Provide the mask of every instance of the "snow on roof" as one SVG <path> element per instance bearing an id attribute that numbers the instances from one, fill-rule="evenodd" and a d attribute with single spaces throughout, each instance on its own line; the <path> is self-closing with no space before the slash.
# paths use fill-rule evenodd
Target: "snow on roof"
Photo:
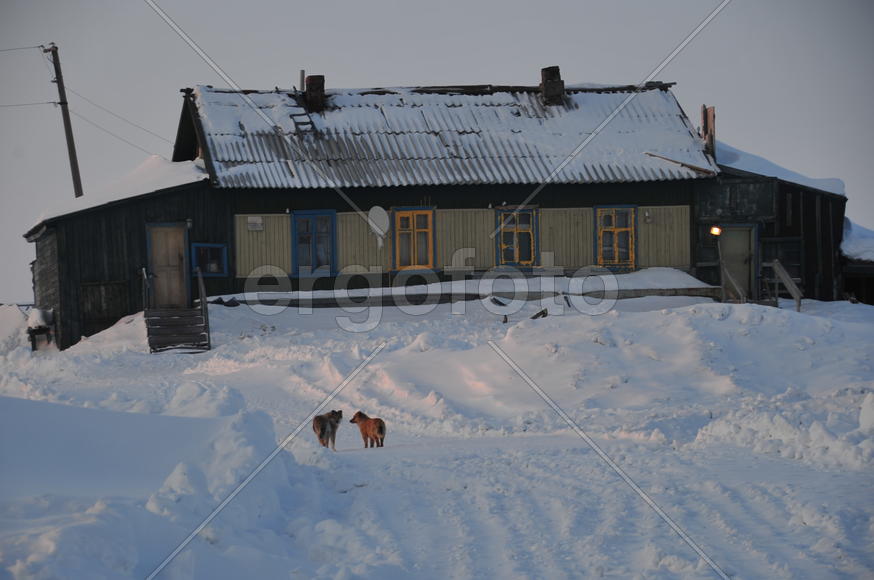
<path id="1" fill-rule="evenodd" d="M 716 150 L 716 159 L 719 164 L 744 171 L 777 178 L 789 182 L 845 196 L 845 186 L 842 180 L 835 178 L 810 178 L 780 166 L 762 157 L 754 155 L 732 147 L 721 141 L 717 141 Z"/>
<path id="2" fill-rule="evenodd" d="M 86 190 L 81 198 L 69 197 L 45 210 L 37 221 L 38 224 L 46 220 L 128 198 L 207 179 L 208 175 L 198 162 L 187 161 L 181 162 L 171 162 L 157 155 L 151 155 L 128 174 L 117 180 L 90 191 Z"/>
<path id="3" fill-rule="evenodd" d="M 841 250 L 844 255 L 852 259 L 868 261 L 874 262 L 874 231 L 870 230 L 852 222 L 847 218 L 845 220 L 843 240 Z"/>
<path id="4" fill-rule="evenodd" d="M 325 112 L 311 115 L 316 131 L 300 125 L 307 112 L 298 104 L 293 91 L 246 91 L 249 98 L 271 120 L 269 124 L 249 106 L 239 92 L 199 85 L 193 93 L 217 187 L 293 188 L 465 184 L 541 184 L 634 90 L 637 94 L 601 133 L 550 180 L 556 183 L 626 182 L 698 178 L 718 172 L 668 86 L 659 82 L 641 89 L 610 87 L 568 89 L 562 105 L 544 105 L 534 87 L 436 87 L 328 90 Z"/>

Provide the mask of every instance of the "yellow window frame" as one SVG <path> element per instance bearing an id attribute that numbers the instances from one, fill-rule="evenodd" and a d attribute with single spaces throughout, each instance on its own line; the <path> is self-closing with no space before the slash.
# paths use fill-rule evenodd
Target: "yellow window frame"
<path id="1" fill-rule="evenodd" d="M 635 248 L 635 234 L 636 208 L 597 208 L 597 260 L 599 266 L 613 266 L 634 268 L 636 263 Z M 619 253 L 619 236 L 620 232 L 628 232 L 628 260 L 620 260 Z M 603 255 L 604 243 L 604 235 L 608 232 L 612 232 L 613 245 L 612 250 L 612 260 L 605 260 Z M 616 216 L 619 212 L 628 214 L 627 227 L 616 227 Z M 610 217 L 611 226 L 604 226 L 606 216 Z"/>
<path id="2" fill-rule="evenodd" d="M 499 264 L 504 265 L 534 266 L 536 259 L 535 228 L 536 218 L 536 210 L 527 210 L 511 211 L 502 211 L 500 217 L 500 227 L 501 235 L 499 239 Z M 519 232 L 529 233 L 529 260 L 520 260 Z M 513 232 L 513 245 L 504 243 L 504 232 Z M 523 213 L 531 217 L 527 225 L 520 225 L 518 216 Z M 506 260 L 504 252 L 508 248 L 513 248 L 513 261 Z"/>
<path id="3" fill-rule="evenodd" d="M 395 210 L 394 226 L 395 264 L 397 270 L 426 269 L 433 269 L 434 256 L 433 215 L 433 210 Z M 400 238 L 403 233 L 410 233 L 410 265 L 400 266 Z M 427 263 L 421 264 L 415 263 L 418 256 L 417 233 L 426 232 L 427 253 Z M 423 228 L 416 225 L 416 216 L 426 216 L 427 226 Z M 404 218 L 409 219 L 409 227 L 402 228 L 401 225 Z"/>

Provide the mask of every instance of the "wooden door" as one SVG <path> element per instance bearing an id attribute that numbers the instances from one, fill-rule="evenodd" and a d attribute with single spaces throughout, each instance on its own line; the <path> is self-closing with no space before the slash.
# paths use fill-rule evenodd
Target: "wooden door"
<path id="1" fill-rule="evenodd" d="M 721 257 L 725 266 L 740 288 L 748 298 L 751 297 L 752 282 L 755 262 L 753 227 L 739 227 L 724 227 L 719 240 Z M 723 286 L 730 295 L 734 296 L 735 292 L 727 280 L 723 280 Z"/>
<path id="2" fill-rule="evenodd" d="M 146 228 L 149 241 L 149 269 L 151 277 L 153 307 L 158 308 L 179 308 L 188 306 L 188 264 L 186 246 L 186 225 L 150 225 Z"/>

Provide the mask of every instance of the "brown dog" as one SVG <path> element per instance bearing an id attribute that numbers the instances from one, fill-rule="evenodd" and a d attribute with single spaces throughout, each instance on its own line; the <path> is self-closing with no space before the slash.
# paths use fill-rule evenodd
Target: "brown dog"
<path id="1" fill-rule="evenodd" d="M 321 445 L 325 447 L 329 447 L 335 451 L 335 440 L 337 431 L 342 418 L 342 411 L 334 410 L 326 414 L 316 416 L 313 420 L 313 429 Z"/>
<path id="2" fill-rule="evenodd" d="M 386 433 L 385 422 L 379 418 L 371 418 L 362 412 L 358 410 L 349 423 L 358 424 L 364 444 L 364 448 L 373 447 L 383 447 Z"/>

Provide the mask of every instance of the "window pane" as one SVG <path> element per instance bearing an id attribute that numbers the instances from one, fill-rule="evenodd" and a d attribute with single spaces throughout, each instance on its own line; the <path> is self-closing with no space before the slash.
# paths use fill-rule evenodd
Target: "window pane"
<path id="1" fill-rule="evenodd" d="M 618 253 L 618 261 L 623 262 L 628 262 L 630 259 L 630 233 L 627 231 L 621 231 L 616 234 Z"/>
<path id="2" fill-rule="evenodd" d="M 429 214 L 415 214 L 415 229 L 428 229 Z"/>
<path id="3" fill-rule="evenodd" d="M 613 217 L 612 213 L 603 213 L 602 216 L 602 227 L 609 228 L 613 227 Z"/>
<path id="4" fill-rule="evenodd" d="M 399 228 L 402 229 L 406 229 L 406 230 L 410 229 L 411 221 L 409 216 L 400 216 L 399 219 Z"/>
<path id="5" fill-rule="evenodd" d="M 518 233 L 518 251 L 519 257 L 518 259 L 520 263 L 528 263 L 532 262 L 532 241 L 531 232 L 523 231 Z"/>
<path id="6" fill-rule="evenodd" d="M 331 250 L 331 236 L 328 234 L 317 234 L 316 239 L 316 261 L 315 268 L 326 266 L 330 266 Z"/>
<path id="7" fill-rule="evenodd" d="M 616 228 L 625 228 L 630 227 L 630 210 L 625 209 L 623 210 L 616 210 Z"/>
<path id="8" fill-rule="evenodd" d="M 417 259 L 416 264 L 421 265 L 427 265 L 429 262 L 428 256 L 429 252 L 428 250 L 429 246 L 428 241 L 428 232 L 420 232 L 422 231 L 416 233 L 416 251 Z"/>
<path id="9" fill-rule="evenodd" d="M 508 229 L 513 229 L 515 226 L 515 218 L 514 214 L 510 213 L 505 213 L 502 218 L 502 227 Z"/>
<path id="10" fill-rule="evenodd" d="M 502 245 L 507 246 L 514 246 L 514 240 L 515 236 L 513 231 L 501 231 L 501 241 Z"/>
<path id="11" fill-rule="evenodd" d="M 532 214 L 529 212 L 521 212 L 517 214 L 518 226 L 521 229 L 530 229 L 531 225 L 532 218 Z"/>
<path id="12" fill-rule="evenodd" d="M 614 250 L 613 246 L 614 240 L 612 231 L 604 231 L 602 234 L 602 242 L 601 253 L 602 259 L 606 262 L 612 262 L 614 259 Z"/>
<path id="13" fill-rule="evenodd" d="M 312 268 L 312 234 L 303 234 L 299 233 L 298 236 L 298 254 L 297 252 L 298 267 Z"/>
<path id="14" fill-rule="evenodd" d="M 398 265 L 402 267 L 411 265 L 411 258 L 412 250 L 411 246 L 412 238 L 410 232 L 401 232 L 398 236 Z"/>
<path id="15" fill-rule="evenodd" d="M 331 220 L 331 216 L 317 216 L 317 233 L 326 233 L 330 232 Z"/>
<path id="16" fill-rule="evenodd" d="M 513 246 L 507 246 L 502 251 L 502 263 L 514 263 L 515 261 L 514 249 Z"/>
<path id="17" fill-rule="evenodd" d="M 310 218 L 297 218 L 297 226 L 298 232 L 303 233 L 311 233 L 311 222 Z"/>

